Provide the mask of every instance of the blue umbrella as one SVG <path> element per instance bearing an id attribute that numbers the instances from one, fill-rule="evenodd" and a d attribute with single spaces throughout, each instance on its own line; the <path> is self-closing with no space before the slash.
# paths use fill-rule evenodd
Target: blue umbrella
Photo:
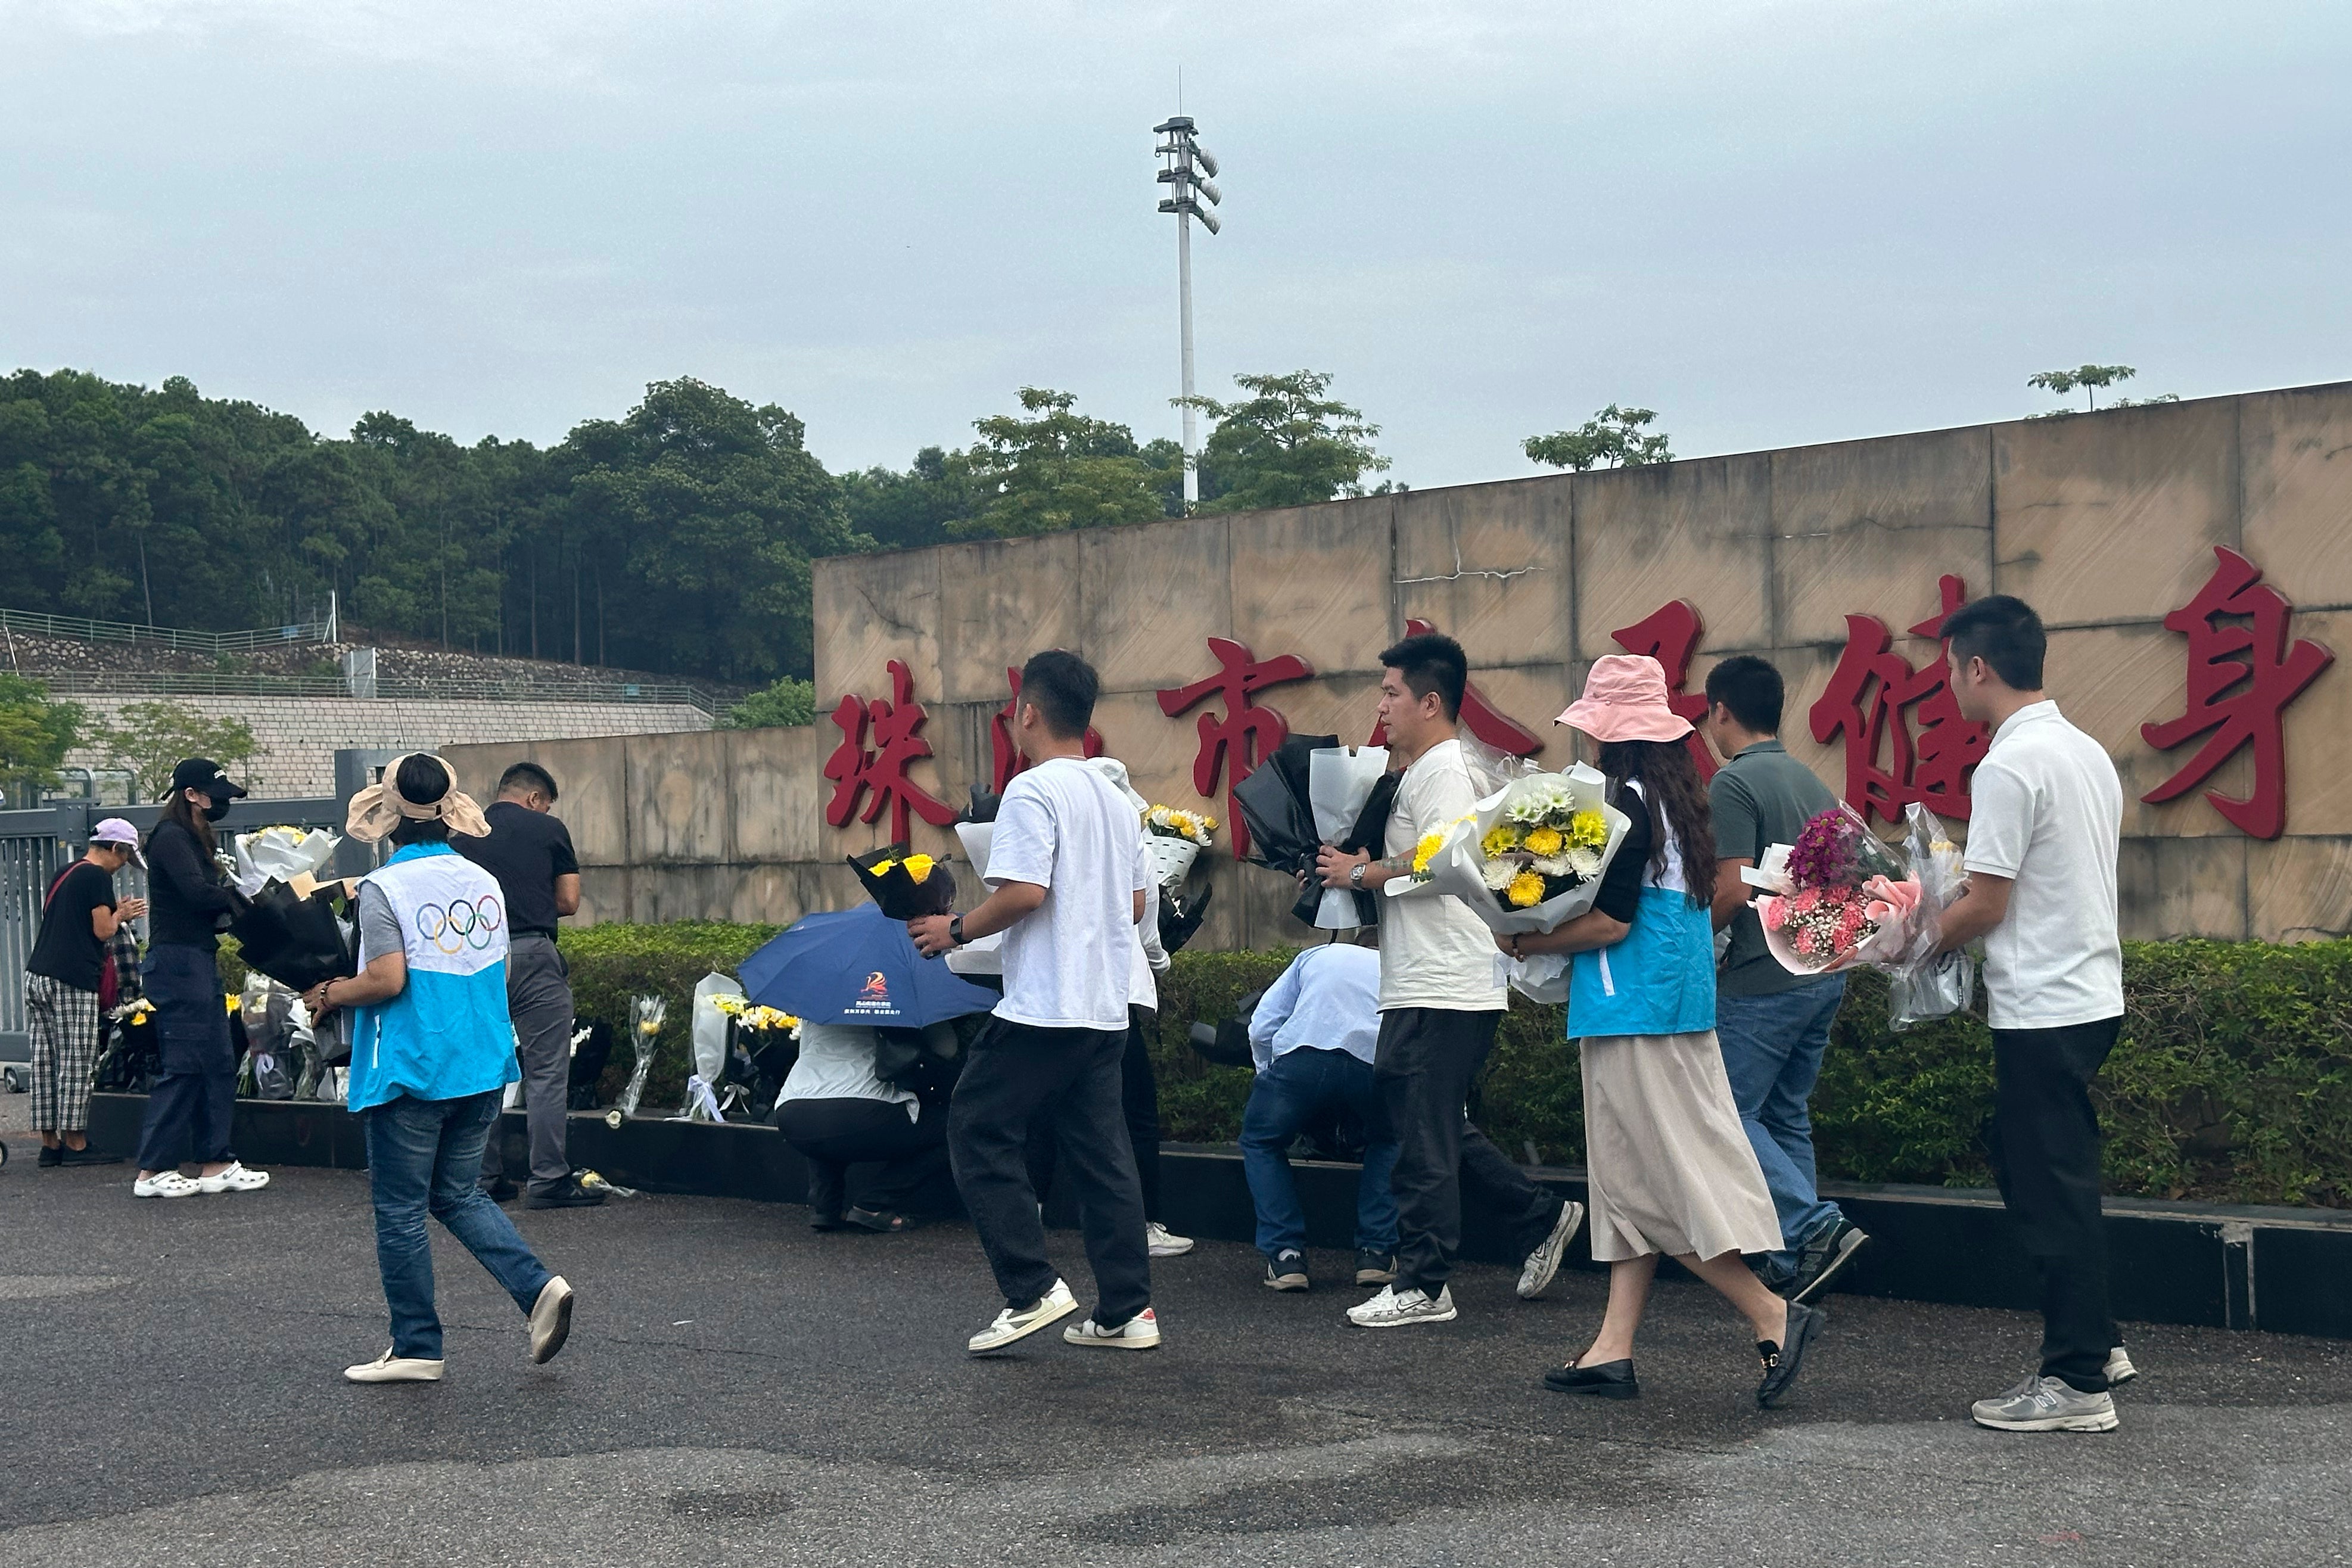
<path id="1" fill-rule="evenodd" d="M 747 995 L 753 1002 L 777 1007 L 814 1023 L 919 1028 L 960 1016 L 990 1011 L 998 1000 L 995 993 L 962 979 L 940 961 L 923 959 L 900 921 L 891 920 L 869 902 L 851 910 L 809 914 L 745 960 L 738 972 Z"/>

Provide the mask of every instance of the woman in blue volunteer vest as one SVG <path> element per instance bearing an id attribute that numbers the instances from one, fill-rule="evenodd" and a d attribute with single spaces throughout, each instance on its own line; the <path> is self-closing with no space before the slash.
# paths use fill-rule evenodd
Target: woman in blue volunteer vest
<path id="1" fill-rule="evenodd" d="M 1806 1347 L 1825 1320 L 1820 1310 L 1780 1300 L 1744 1264 L 1741 1254 L 1770 1253 L 1781 1245 L 1776 1212 L 1737 1110 L 1717 1039 L 1711 900 L 1717 866 L 1705 788 L 1686 741 L 1693 727 L 1671 710 L 1662 667 L 1647 656 L 1611 655 L 1595 662 L 1582 697 L 1559 718 L 1600 742 L 1599 764 L 1631 826 L 1604 876 L 1593 910 L 1552 931 L 1497 939 L 1513 956 L 1573 952 L 1567 1031 L 1581 1047 L 1593 1258 L 1611 1266 L 1610 1297 L 1601 1330 L 1584 1354 L 1544 1377 L 1551 1389 L 1622 1399 L 1638 1396 L 1633 1344 L 1660 1256 L 1670 1256 L 1727 1298 L 1751 1323 L 1763 1369 L 1759 1405 L 1772 1406 L 1793 1381 Z"/>
<path id="2" fill-rule="evenodd" d="M 520 1077 L 505 990 L 508 931 L 499 885 L 490 874 L 457 854 L 447 842 L 451 831 L 484 837 L 488 825 L 443 758 L 413 752 L 386 769 L 385 781 L 357 793 L 348 807 L 348 831 L 364 843 L 389 837 L 397 849 L 384 866 L 361 881 L 357 904 L 360 974 L 322 984 L 305 997 L 315 1019 L 345 1005 L 355 1009 L 347 1104 L 364 1119 L 380 1266 L 394 1342 L 378 1360 L 346 1368 L 345 1377 L 358 1383 L 437 1381 L 444 1372 L 442 1326 L 436 1311 L 426 1215 L 438 1219 L 497 1279 L 527 1317 L 532 1362 L 550 1361 L 568 1336 L 573 1292 L 562 1277 L 550 1275 L 495 1202 L 477 1185 L 485 1145 L 499 1115 L 504 1087 Z"/>

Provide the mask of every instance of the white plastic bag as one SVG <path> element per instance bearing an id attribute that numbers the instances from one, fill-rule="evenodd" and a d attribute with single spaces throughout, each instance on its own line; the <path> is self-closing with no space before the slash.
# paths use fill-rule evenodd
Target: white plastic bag
<path id="1" fill-rule="evenodd" d="M 1386 771 L 1389 754 L 1385 747 L 1323 748 L 1309 753 L 1309 803 L 1318 837 L 1326 844 L 1337 845 L 1351 832 L 1376 784 Z M 1349 930 L 1362 924 L 1353 892 L 1343 889 L 1323 890 L 1313 925 L 1321 930 Z"/>
<path id="2" fill-rule="evenodd" d="M 635 1021 L 631 1039 L 635 1060 L 632 1075 L 618 1100 L 614 1118 L 634 1117 L 637 1112 L 666 1016 L 666 1000 L 659 995 L 646 994 L 634 998 Z M 621 1121 L 613 1119 L 611 1125 L 617 1128 Z"/>
<path id="3" fill-rule="evenodd" d="M 999 932 L 974 941 L 946 954 L 945 962 L 951 972 L 962 975 L 1001 975 L 1003 972 L 1002 949 L 1004 933 Z M 992 842 L 993 823 L 955 823 L 956 834 L 978 881 L 983 885 Z"/>
<path id="4" fill-rule="evenodd" d="M 1890 968 L 1890 1026 L 1896 1031 L 1965 1010 L 1974 999 L 1976 960 L 1965 948 L 1939 954 L 1934 951 L 1940 937 L 1940 914 L 1964 889 L 1967 879 L 1961 850 L 1951 841 L 1939 818 L 1922 803 L 1906 805 L 1906 826 L 1904 846 L 1911 878 L 1920 885 L 1918 917 L 1904 952 Z"/>

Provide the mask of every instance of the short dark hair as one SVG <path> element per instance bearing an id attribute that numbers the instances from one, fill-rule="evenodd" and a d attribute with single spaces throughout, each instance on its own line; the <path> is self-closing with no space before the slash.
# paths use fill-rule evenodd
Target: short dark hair
<path id="1" fill-rule="evenodd" d="M 498 791 L 501 794 L 519 786 L 527 791 L 535 790 L 545 795 L 551 805 L 559 798 L 558 787 L 551 773 L 536 762 L 525 761 L 514 763 L 506 769 L 499 780 Z"/>
<path id="2" fill-rule="evenodd" d="M 2020 691 L 2035 691 L 2042 688 L 2047 640 L 2041 618 L 2026 603 L 2010 595 L 1994 595 L 1970 601 L 1944 620 L 1941 635 L 1949 644 L 1955 667 L 1971 658 L 1981 658 L 2008 687 Z"/>
<path id="3" fill-rule="evenodd" d="M 396 793 L 413 805 L 428 805 L 442 800 L 454 786 L 446 763 L 430 753 L 412 753 L 403 759 L 392 783 Z M 420 820 L 403 816 L 390 836 L 395 846 L 446 841 L 448 836 L 447 825 L 440 819 Z"/>
<path id="4" fill-rule="evenodd" d="M 1023 668 L 1020 700 L 1037 708 L 1049 731 L 1060 740 L 1082 737 L 1090 721 L 1099 691 L 1099 679 L 1094 668 L 1075 653 L 1054 648 L 1034 655 Z"/>
<path id="5" fill-rule="evenodd" d="M 1418 699 L 1437 692 L 1446 718 L 1451 721 L 1458 717 L 1467 682 L 1467 658 L 1459 643 L 1449 636 L 1433 632 L 1409 636 L 1379 654 L 1381 666 L 1397 669 L 1409 690 Z"/>
<path id="6" fill-rule="evenodd" d="M 1780 731 L 1785 701 L 1785 685 L 1781 674 L 1770 661 L 1752 654 L 1728 657 L 1713 667 L 1706 679 L 1705 692 L 1708 703 L 1723 705 L 1740 727 L 1755 734 L 1774 735 Z"/>

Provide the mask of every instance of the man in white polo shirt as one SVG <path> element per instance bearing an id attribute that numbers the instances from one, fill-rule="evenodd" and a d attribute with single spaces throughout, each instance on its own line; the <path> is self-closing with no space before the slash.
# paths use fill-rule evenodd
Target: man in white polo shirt
<path id="1" fill-rule="evenodd" d="M 1965 859 L 1969 886 L 1942 916 L 1941 948 L 1947 952 L 1982 936 L 1997 1080 L 1994 1163 L 2005 1203 L 2041 1276 L 2045 1330 L 2039 1372 L 2005 1394 L 1973 1405 L 1977 1423 L 2007 1431 L 2105 1431 L 2117 1426 L 2109 1384 L 2132 1374 L 2119 1347 L 2108 1300 L 2099 1130 L 2087 1089 L 2117 1040 L 2124 1010 L 2116 875 L 2123 798 L 2117 773 L 2103 746 L 2066 721 L 2042 689 L 2045 635 L 2038 616 L 2018 598 L 1995 595 L 1966 605 L 1945 623 L 1954 691 L 1963 716 L 1993 729 L 1990 751 L 1975 770 Z"/>

